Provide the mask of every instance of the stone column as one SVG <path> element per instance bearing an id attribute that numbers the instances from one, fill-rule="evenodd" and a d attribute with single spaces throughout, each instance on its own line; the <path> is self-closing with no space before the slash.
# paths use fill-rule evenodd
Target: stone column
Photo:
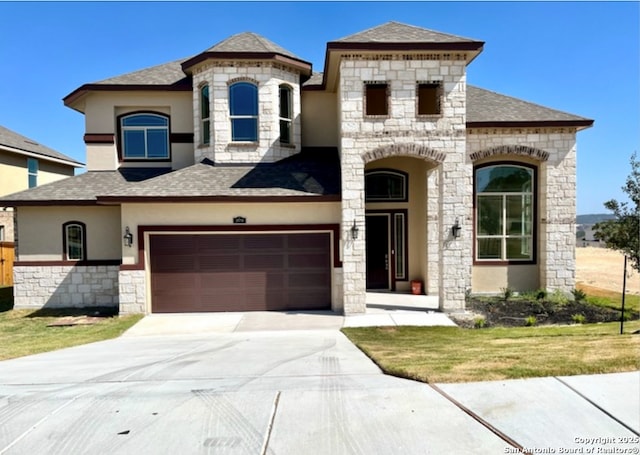
<path id="1" fill-rule="evenodd" d="M 473 230 L 472 223 L 472 164 L 465 160 L 465 144 L 463 139 L 455 139 L 455 147 L 439 168 L 440 208 L 439 218 L 441 222 L 439 226 L 441 239 L 440 266 L 440 309 L 444 311 L 459 311 L 465 308 L 465 291 L 470 288 L 471 279 Z M 453 237 L 451 228 L 457 221 L 461 228 L 458 238 Z"/>
<path id="2" fill-rule="evenodd" d="M 366 309 L 366 259 L 364 177 L 364 163 L 359 154 L 349 153 L 350 149 L 344 146 L 341 154 L 342 184 L 342 224 L 341 228 L 343 260 L 343 308 L 344 314 L 364 313 Z M 352 239 L 352 229 L 354 222 L 358 230 L 358 239 Z M 349 140 L 343 140 L 343 146 L 348 144 Z"/>

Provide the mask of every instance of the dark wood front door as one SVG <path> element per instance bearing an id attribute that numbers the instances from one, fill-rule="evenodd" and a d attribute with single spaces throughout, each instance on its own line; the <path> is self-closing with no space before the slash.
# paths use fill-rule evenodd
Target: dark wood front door
<path id="1" fill-rule="evenodd" d="M 389 289 L 389 267 L 390 263 L 389 250 L 389 218 L 388 214 L 383 214 L 379 215 L 366 215 L 366 283 L 367 289 Z"/>

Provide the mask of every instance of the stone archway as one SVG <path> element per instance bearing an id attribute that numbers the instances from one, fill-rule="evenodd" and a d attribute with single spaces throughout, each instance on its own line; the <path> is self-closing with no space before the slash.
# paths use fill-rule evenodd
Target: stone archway
<path id="1" fill-rule="evenodd" d="M 502 145 L 493 147 L 476 152 L 471 153 L 469 156 L 472 161 L 476 161 L 482 159 L 493 156 L 504 155 L 513 155 L 526 157 L 541 161 L 547 161 L 549 157 L 549 153 L 539 149 L 522 145 Z"/>
<path id="2" fill-rule="evenodd" d="M 425 159 L 426 160 L 440 164 L 446 159 L 446 154 L 429 147 L 420 144 L 410 143 L 405 143 L 401 144 L 393 144 L 382 146 L 362 154 L 362 157 L 364 164 L 377 160 L 389 157 L 400 156 L 405 156 Z"/>

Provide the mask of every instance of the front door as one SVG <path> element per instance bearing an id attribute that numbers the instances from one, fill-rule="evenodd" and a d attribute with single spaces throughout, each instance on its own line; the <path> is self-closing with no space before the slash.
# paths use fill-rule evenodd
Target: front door
<path id="1" fill-rule="evenodd" d="M 389 272 L 390 259 L 389 254 L 389 214 L 366 215 L 366 285 L 367 289 L 390 289 Z"/>

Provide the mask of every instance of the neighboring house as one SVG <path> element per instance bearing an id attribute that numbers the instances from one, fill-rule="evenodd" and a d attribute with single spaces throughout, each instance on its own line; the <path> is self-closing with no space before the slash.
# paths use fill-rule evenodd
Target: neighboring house
<path id="1" fill-rule="evenodd" d="M 464 309 L 466 294 L 543 288 L 570 292 L 575 286 L 575 250 L 576 133 L 594 121 L 467 85 L 466 68 L 483 50 L 483 42 L 392 22 L 328 43 L 323 73 L 313 73 L 310 63 L 252 32 L 235 35 L 192 57 L 81 86 L 64 98 L 65 105 L 86 115 L 87 174 L 10 196 L 0 203 L 17 207 L 19 238 L 15 306 L 118 305 L 121 313 L 152 312 L 330 309 L 347 314 L 365 312 L 365 290 L 409 292 L 413 280 L 422 282 L 425 293 L 439 297 L 440 307 L 448 312 Z"/>
<path id="2" fill-rule="evenodd" d="M 0 125 L 0 197 L 44 184 L 53 182 L 74 175 L 74 169 L 84 165 L 67 156 L 4 127 Z M 0 204 L 0 241 L 13 242 L 13 212 Z"/>

